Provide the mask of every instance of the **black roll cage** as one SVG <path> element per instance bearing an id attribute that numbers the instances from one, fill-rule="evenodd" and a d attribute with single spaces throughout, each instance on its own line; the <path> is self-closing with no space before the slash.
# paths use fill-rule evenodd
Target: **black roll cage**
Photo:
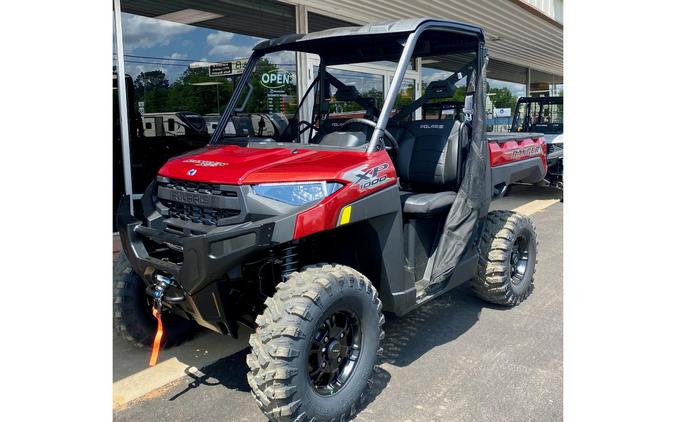
<path id="1" fill-rule="evenodd" d="M 319 74 L 320 91 L 325 83 L 325 68 L 327 64 L 320 52 L 338 39 L 353 41 L 358 40 L 360 44 L 373 45 L 379 41 L 383 48 L 394 41 L 403 47 L 388 93 L 380 110 L 380 114 L 368 145 L 367 152 L 373 152 L 384 148 L 384 134 L 397 93 L 404 78 L 407 66 L 413 57 L 420 57 L 440 53 L 433 50 L 435 46 L 428 40 L 418 46 L 418 42 L 424 33 L 435 31 L 475 38 L 475 46 L 469 49 L 458 40 L 457 47 L 465 49 L 452 52 L 476 52 L 476 67 L 480 69 L 487 55 L 484 45 L 484 35 L 482 29 L 476 26 L 450 21 L 422 18 L 393 22 L 384 22 L 358 28 L 341 28 L 310 34 L 293 34 L 262 42 L 256 46 L 209 142 L 213 144 L 218 142 L 241 94 L 248 82 L 259 58 L 266 54 L 284 50 L 319 54 L 321 58 Z M 340 60 L 347 62 L 358 58 L 345 55 L 334 59 L 336 65 Z M 481 72 L 476 72 L 474 83 L 483 83 Z M 474 108 L 482 111 L 483 107 L 476 107 L 476 101 L 484 102 L 484 98 L 474 98 Z M 389 33 L 389 28 L 402 28 Z M 302 99 L 310 92 L 309 87 Z M 321 108 L 324 102 L 320 101 Z M 387 54 L 392 55 L 391 50 Z"/>

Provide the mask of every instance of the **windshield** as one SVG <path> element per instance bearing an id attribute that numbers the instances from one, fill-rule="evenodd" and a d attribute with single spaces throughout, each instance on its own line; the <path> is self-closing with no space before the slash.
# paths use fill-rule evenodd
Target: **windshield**
<path id="1" fill-rule="evenodd" d="M 394 72 L 397 62 L 383 61 L 323 67 L 323 90 L 320 79 L 321 69 L 320 58 L 312 54 L 308 55 L 311 64 L 305 92 L 299 94 L 296 67 L 296 52 L 282 51 L 264 55 L 258 59 L 249 79 L 240 96 L 221 136 L 216 142 L 222 144 L 256 141 L 297 142 L 301 139 L 314 137 L 322 124 L 337 126 L 352 118 L 364 118 L 376 120 L 384 100 L 385 86 L 385 74 Z M 412 90 L 413 82 L 408 79 L 397 98 L 397 105 L 411 102 L 414 94 Z M 302 101 L 303 111 L 298 107 Z M 325 100 L 319 101 L 321 95 Z"/>
<path id="2" fill-rule="evenodd" d="M 296 53 L 287 51 L 268 54 L 256 61 L 253 71 L 235 105 L 235 109 L 228 120 L 218 143 L 225 143 L 235 138 L 259 137 L 264 138 L 278 138 L 288 125 L 288 118 L 296 112 L 298 106 L 296 64 Z"/>
<path id="3" fill-rule="evenodd" d="M 318 52 L 305 54 L 304 72 L 298 75 L 298 53 L 294 51 L 282 51 L 252 56 L 225 110 L 227 119 L 219 122 L 211 140 L 211 144 L 229 144 L 251 147 L 293 147 L 292 143 L 302 143 L 310 147 L 333 147 L 372 151 L 378 148 L 395 148 L 396 138 L 406 131 L 404 127 L 423 120 L 449 120 L 455 122 L 470 120 L 465 109 L 465 98 L 474 92 L 475 66 L 477 58 L 473 45 L 449 44 L 455 37 L 448 38 L 446 33 L 430 31 L 421 41 L 417 57 L 409 52 L 403 60 L 403 39 L 394 35 L 361 45 L 354 50 L 344 48 L 336 53 L 337 39 L 327 39 L 324 44 L 309 44 L 308 48 Z M 469 98 L 469 113 L 474 102 Z M 388 113 L 386 117 L 381 111 L 386 107 Z M 387 135 L 390 139 L 386 140 L 378 135 Z M 439 127 L 452 128 L 454 124 Z"/>
<path id="4" fill-rule="evenodd" d="M 512 132 L 528 132 L 555 133 L 563 133 L 563 104 L 562 97 L 543 97 L 539 99 L 523 100 L 519 101 L 517 107 L 512 126 Z"/>

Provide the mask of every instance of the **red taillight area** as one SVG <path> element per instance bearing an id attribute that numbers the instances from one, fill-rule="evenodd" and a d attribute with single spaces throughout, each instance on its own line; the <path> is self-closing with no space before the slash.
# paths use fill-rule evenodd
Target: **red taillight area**
<path id="1" fill-rule="evenodd" d="M 543 138 L 524 138 L 526 139 L 510 140 L 503 142 L 489 142 L 490 160 L 491 167 L 493 167 L 524 160 L 539 157 L 546 167 L 546 145 Z"/>

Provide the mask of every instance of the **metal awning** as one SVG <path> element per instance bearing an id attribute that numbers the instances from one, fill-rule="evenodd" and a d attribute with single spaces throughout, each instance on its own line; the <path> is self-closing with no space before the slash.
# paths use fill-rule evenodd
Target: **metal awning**
<path id="1" fill-rule="evenodd" d="M 324 14 L 335 18 L 360 24 L 388 19 L 397 19 L 430 16 L 474 24 L 483 28 L 486 34 L 488 50 L 491 58 L 499 61 L 537 70 L 562 77 L 563 73 L 563 25 L 544 15 L 525 3 L 518 0 L 477 0 L 473 1 L 453 0 L 429 0 L 422 2 L 413 2 L 406 0 L 373 0 L 366 2 L 359 0 L 324 0 L 310 3 L 314 13 Z M 284 0 L 289 4 L 308 4 L 303 0 Z"/>

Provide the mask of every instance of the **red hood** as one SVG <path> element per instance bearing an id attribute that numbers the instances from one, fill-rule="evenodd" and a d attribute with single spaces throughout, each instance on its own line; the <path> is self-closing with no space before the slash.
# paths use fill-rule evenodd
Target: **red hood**
<path id="1" fill-rule="evenodd" d="M 210 146 L 168 161 L 159 171 L 159 175 L 171 178 L 208 183 L 243 184 L 321 180 L 337 180 L 346 171 L 366 162 L 369 154 L 362 152 L 340 151 L 323 151 L 306 149 L 274 148 L 244 148 L 232 145 L 226 146 Z"/>

